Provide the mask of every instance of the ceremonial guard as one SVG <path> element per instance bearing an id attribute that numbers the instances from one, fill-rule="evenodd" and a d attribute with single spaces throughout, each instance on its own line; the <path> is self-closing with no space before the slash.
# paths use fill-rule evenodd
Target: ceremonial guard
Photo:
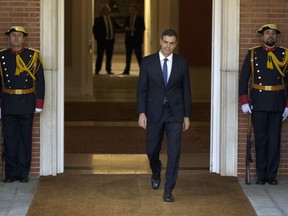
<path id="1" fill-rule="evenodd" d="M 248 53 L 244 61 L 240 76 L 239 89 L 240 100 L 243 112 L 247 114 L 251 113 L 251 118 L 253 126 L 255 142 L 256 160 L 256 167 L 257 179 L 256 183 L 262 185 L 266 183 L 273 185 L 279 184 L 276 178 L 280 161 L 280 147 L 282 122 L 287 118 L 288 113 L 287 86 L 288 83 L 287 76 L 288 52 L 286 48 L 282 47 L 276 45 L 277 37 L 280 32 L 275 24 L 265 24 L 259 28 L 258 32 L 262 35 L 263 45 L 251 48 Z M 249 87 L 249 79 L 251 79 L 251 91 Z"/>
<path id="2" fill-rule="evenodd" d="M 32 145 L 32 132 L 34 113 L 42 112 L 44 101 L 45 84 L 42 61 L 38 51 L 33 49 L 24 48 L 23 45 L 25 39 L 28 34 L 22 26 L 12 26 L 5 33 L 8 37 L 10 48 L 6 49 L 0 51 L 1 97 L 1 112 L 5 154 L 5 171 L 6 173 L 4 181 L 8 183 L 18 180 L 21 182 L 28 182 L 31 163 Z"/>

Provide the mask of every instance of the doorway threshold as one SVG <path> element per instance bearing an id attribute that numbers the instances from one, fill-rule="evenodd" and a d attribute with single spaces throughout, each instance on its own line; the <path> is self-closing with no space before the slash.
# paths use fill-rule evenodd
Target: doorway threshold
<path id="1" fill-rule="evenodd" d="M 148 159 L 146 154 L 65 154 L 65 158 L 64 163 L 65 164 L 64 171 L 65 173 L 76 174 L 151 174 L 151 172 Z M 179 171 L 182 172 L 209 172 L 209 153 L 198 153 L 196 154 L 183 154 L 181 155 Z M 165 153 L 164 153 L 159 156 L 163 164 L 163 170 L 166 170 L 167 157 Z"/>

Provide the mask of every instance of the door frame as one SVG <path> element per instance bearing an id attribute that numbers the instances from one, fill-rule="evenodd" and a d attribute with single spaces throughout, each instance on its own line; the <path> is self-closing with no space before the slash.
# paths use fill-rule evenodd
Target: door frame
<path id="1" fill-rule="evenodd" d="M 212 67 L 211 71 L 212 75 L 211 86 L 211 127 L 210 132 L 211 136 L 210 149 L 210 172 L 214 172 L 227 176 L 237 176 L 238 129 L 238 98 L 239 54 L 239 42 L 240 0 L 213 0 L 212 49 Z M 64 12 L 65 14 L 64 0 L 41 0 L 41 51 L 43 54 L 46 83 L 45 111 L 41 113 L 40 124 L 40 175 L 54 175 L 64 172 L 64 25 Z M 152 38 L 152 31 L 150 40 L 160 40 L 157 38 Z M 151 4 L 154 0 L 150 0 Z"/>

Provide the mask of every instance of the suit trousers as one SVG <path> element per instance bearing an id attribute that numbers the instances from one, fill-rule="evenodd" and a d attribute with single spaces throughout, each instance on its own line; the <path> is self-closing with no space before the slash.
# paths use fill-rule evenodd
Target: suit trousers
<path id="1" fill-rule="evenodd" d="M 150 122 L 148 121 L 147 125 L 146 138 L 147 136 L 146 145 L 146 152 L 149 159 L 151 169 L 153 173 L 161 172 L 161 162 L 159 158 L 163 140 L 164 134 L 166 131 L 167 145 L 167 165 L 165 177 L 166 180 L 165 185 L 165 190 L 170 191 L 174 189 L 176 182 L 178 174 L 179 166 L 180 155 L 181 145 L 181 139 L 183 127 L 183 123 L 177 122 L 172 113 L 168 105 L 164 105 L 163 113 L 159 122 Z"/>
<path id="2" fill-rule="evenodd" d="M 282 112 L 270 112 L 252 111 L 252 119 L 254 134 L 255 141 L 256 159 L 256 171 L 258 178 L 271 178 L 276 177 L 278 171 L 280 160 L 280 143 L 281 139 L 282 117 Z"/>
<path id="3" fill-rule="evenodd" d="M 106 68 L 105 68 L 107 72 L 111 72 L 112 59 L 114 47 L 114 39 L 111 40 L 97 41 L 97 56 L 95 68 L 96 68 L 96 73 L 98 73 L 101 71 L 102 65 L 103 60 L 104 52 L 106 52 Z"/>
<path id="4" fill-rule="evenodd" d="M 126 55 L 126 63 L 125 72 L 129 73 L 130 69 L 132 54 L 132 53 L 134 49 L 135 53 L 137 60 L 139 66 L 140 66 L 142 59 L 142 41 L 136 37 L 134 36 L 128 36 L 125 41 Z"/>
<path id="5" fill-rule="evenodd" d="M 31 164 L 32 146 L 32 133 L 33 121 L 34 113 L 30 114 L 19 114 L 15 115 L 11 114 L 2 114 L 2 122 L 4 142 L 5 154 L 5 165 L 6 177 L 22 178 L 29 177 L 30 168 Z"/>

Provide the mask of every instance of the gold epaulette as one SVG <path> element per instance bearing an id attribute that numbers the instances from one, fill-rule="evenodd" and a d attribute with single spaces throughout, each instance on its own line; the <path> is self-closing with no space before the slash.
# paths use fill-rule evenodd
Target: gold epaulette
<path id="1" fill-rule="evenodd" d="M 279 46 L 279 48 L 283 48 L 283 49 L 287 50 L 287 48 L 282 46 Z"/>
<path id="2" fill-rule="evenodd" d="M 2 52 L 8 49 L 6 48 L 2 49 L 1 48 L 0 52 Z"/>
<path id="3" fill-rule="evenodd" d="M 28 48 L 28 49 L 39 53 L 39 50 L 32 48 Z"/>
<path id="4" fill-rule="evenodd" d="M 257 45 L 259 46 L 255 46 L 248 49 L 250 50 L 261 47 L 262 46 Z"/>
<path id="5" fill-rule="evenodd" d="M 41 64 L 43 64 L 42 56 L 40 54 L 39 50 L 37 50 L 33 48 L 27 48 L 30 50 L 34 51 L 35 53 L 33 54 L 37 53 L 38 55 L 39 61 L 40 59 Z"/>

